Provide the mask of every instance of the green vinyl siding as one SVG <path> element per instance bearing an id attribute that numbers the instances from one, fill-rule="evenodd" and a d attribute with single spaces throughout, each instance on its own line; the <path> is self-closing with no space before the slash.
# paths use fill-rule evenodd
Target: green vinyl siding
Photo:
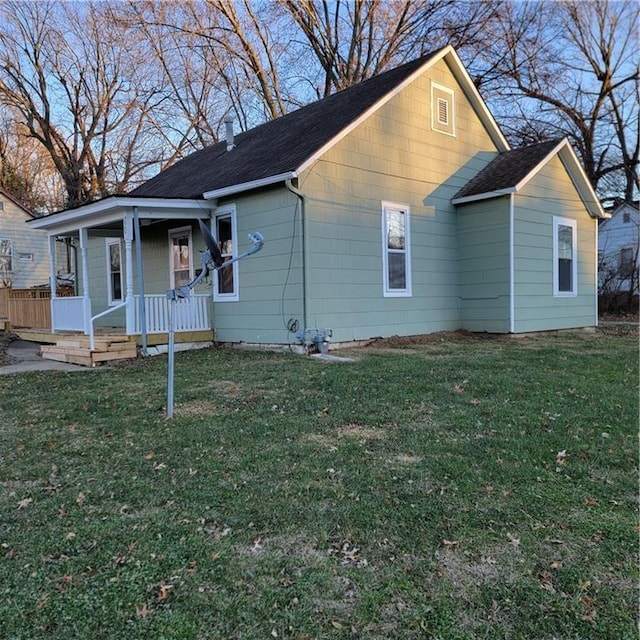
<path id="1" fill-rule="evenodd" d="M 515 197 L 514 232 L 514 250 L 515 280 L 514 284 L 515 332 L 524 332 L 593 326 L 597 323 L 596 310 L 596 221 L 589 216 L 560 158 L 556 156 L 547 163 Z M 577 220 L 577 296 L 554 296 L 553 279 L 553 216 Z"/>
<path id="2" fill-rule="evenodd" d="M 509 332 L 510 278 L 509 233 L 509 197 L 501 197 L 469 203 L 458 207 L 460 324 L 461 328 L 472 331 Z"/>
<path id="3" fill-rule="evenodd" d="M 248 233 L 258 231 L 264 236 L 265 242 L 261 251 L 240 261 L 238 265 L 239 300 L 235 302 L 214 302 L 214 323 L 216 339 L 221 342 L 275 344 L 296 344 L 295 332 L 288 331 L 287 326 L 294 322 L 302 329 L 302 311 L 301 238 L 302 212 L 298 198 L 283 185 L 273 188 L 254 192 L 229 199 L 219 205 L 234 204 L 236 208 L 238 250 L 241 254 L 252 245 L 247 238 Z"/>
<path id="4" fill-rule="evenodd" d="M 309 247 L 308 256 L 308 322 L 311 328 L 332 328 L 335 342 L 366 339 L 377 336 L 410 335 L 459 328 L 458 249 L 456 213 L 450 201 L 457 190 L 495 155 L 493 143 L 443 60 L 416 80 L 368 118 L 328 151 L 300 177 L 298 186 L 305 196 Z M 412 295 L 408 297 L 384 297 L 381 215 L 383 201 L 409 208 Z M 431 131 L 431 80 L 455 90 L 456 137 Z"/>

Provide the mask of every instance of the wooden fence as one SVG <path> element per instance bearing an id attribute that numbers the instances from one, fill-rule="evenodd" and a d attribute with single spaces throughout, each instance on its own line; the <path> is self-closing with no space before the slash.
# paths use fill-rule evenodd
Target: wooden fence
<path id="1" fill-rule="evenodd" d="M 50 289 L 14 289 L 6 287 L 0 289 L 0 318 L 8 319 L 10 327 L 18 328 L 51 329 L 51 312 L 50 308 L 51 294 Z M 63 297 L 73 295 L 73 291 L 65 290 L 59 290 L 56 295 Z"/>

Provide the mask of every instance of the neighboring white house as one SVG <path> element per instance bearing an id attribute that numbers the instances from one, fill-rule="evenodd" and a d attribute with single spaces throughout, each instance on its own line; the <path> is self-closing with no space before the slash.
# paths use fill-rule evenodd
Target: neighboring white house
<path id="1" fill-rule="evenodd" d="M 0 187 L 0 286 L 11 286 L 15 288 L 26 288 L 49 283 L 49 251 L 47 234 L 38 230 L 31 229 L 25 222 L 34 218 L 26 207 L 5 190 Z"/>
<path id="2" fill-rule="evenodd" d="M 639 291 L 638 287 L 639 279 L 640 218 L 639 202 L 617 202 L 604 209 L 612 216 L 599 224 L 598 251 L 599 281 L 600 295 L 617 294 L 630 292 L 637 295 Z"/>

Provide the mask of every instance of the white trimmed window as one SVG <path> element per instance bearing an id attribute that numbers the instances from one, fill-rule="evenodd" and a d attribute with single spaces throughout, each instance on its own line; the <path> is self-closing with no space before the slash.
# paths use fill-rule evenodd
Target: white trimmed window
<path id="1" fill-rule="evenodd" d="M 573 219 L 553 217 L 553 261 L 554 296 L 577 296 L 577 222 Z"/>
<path id="2" fill-rule="evenodd" d="M 408 206 L 383 201 L 382 205 L 383 269 L 383 296 L 388 297 L 408 297 L 412 296 L 411 284 L 409 226 L 410 212 Z"/>
<path id="3" fill-rule="evenodd" d="M 0 274 L 8 274 L 13 272 L 13 245 L 11 240 L 0 238 Z"/>
<path id="4" fill-rule="evenodd" d="M 436 83 L 431 83 L 431 118 L 432 130 L 449 135 L 455 136 L 455 95 L 452 89 Z"/>
<path id="5" fill-rule="evenodd" d="M 213 218 L 213 234 L 218 243 L 223 259 L 227 261 L 238 255 L 237 244 L 236 210 L 234 205 L 226 207 L 222 207 L 217 210 Z M 214 301 L 239 301 L 239 272 L 238 261 L 228 266 L 217 270 L 214 282 Z"/>
<path id="6" fill-rule="evenodd" d="M 106 246 L 107 278 L 107 287 L 108 305 L 114 305 L 123 302 L 123 284 L 122 261 L 121 243 L 119 238 L 108 238 L 105 240 Z"/>
<path id="7" fill-rule="evenodd" d="M 169 237 L 170 267 L 170 281 L 172 289 L 176 289 L 186 285 L 193 279 L 194 275 L 192 252 L 192 231 L 190 226 L 169 230 Z"/>

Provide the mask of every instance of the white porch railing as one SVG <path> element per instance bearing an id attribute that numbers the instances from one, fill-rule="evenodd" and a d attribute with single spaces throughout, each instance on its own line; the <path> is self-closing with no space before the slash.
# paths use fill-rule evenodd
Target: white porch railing
<path id="1" fill-rule="evenodd" d="M 52 330 L 85 331 L 84 306 L 84 298 L 80 296 L 72 297 L 54 297 L 51 299 L 52 321 Z"/>
<path id="2" fill-rule="evenodd" d="M 205 294 L 192 294 L 189 299 L 180 299 L 175 302 L 175 314 L 173 320 L 175 331 L 194 331 L 211 329 L 208 311 L 210 296 Z M 151 295 L 146 294 L 144 300 L 146 329 L 148 334 L 169 332 L 168 319 L 170 301 L 165 294 Z M 135 333 L 141 333 L 141 326 L 139 308 L 139 295 L 134 295 Z"/>
<path id="3" fill-rule="evenodd" d="M 81 296 L 73 297 L 57 297 L 51 299 L 52 319 L 52 330 L 57 331 L 78 331 L 90 333 L 90 308 L 85 312 L 85 299 Z M 175 332 L 206 330 L 211 329 L 209 317 L 209 295 L 192 293 L 189 299 L 179 299 L 175 304 L 174 328 Z M 169 301 L 166 294 L 144 295 L 146 328 L 148 334 L 164 333 L 168 332 Z M 133 334 L 141 334 L 141 326 L 139 310 L 139 295 L 134 295 L 134 321 Z M 110 313 L 118 308 L 108 309 Z"/>

